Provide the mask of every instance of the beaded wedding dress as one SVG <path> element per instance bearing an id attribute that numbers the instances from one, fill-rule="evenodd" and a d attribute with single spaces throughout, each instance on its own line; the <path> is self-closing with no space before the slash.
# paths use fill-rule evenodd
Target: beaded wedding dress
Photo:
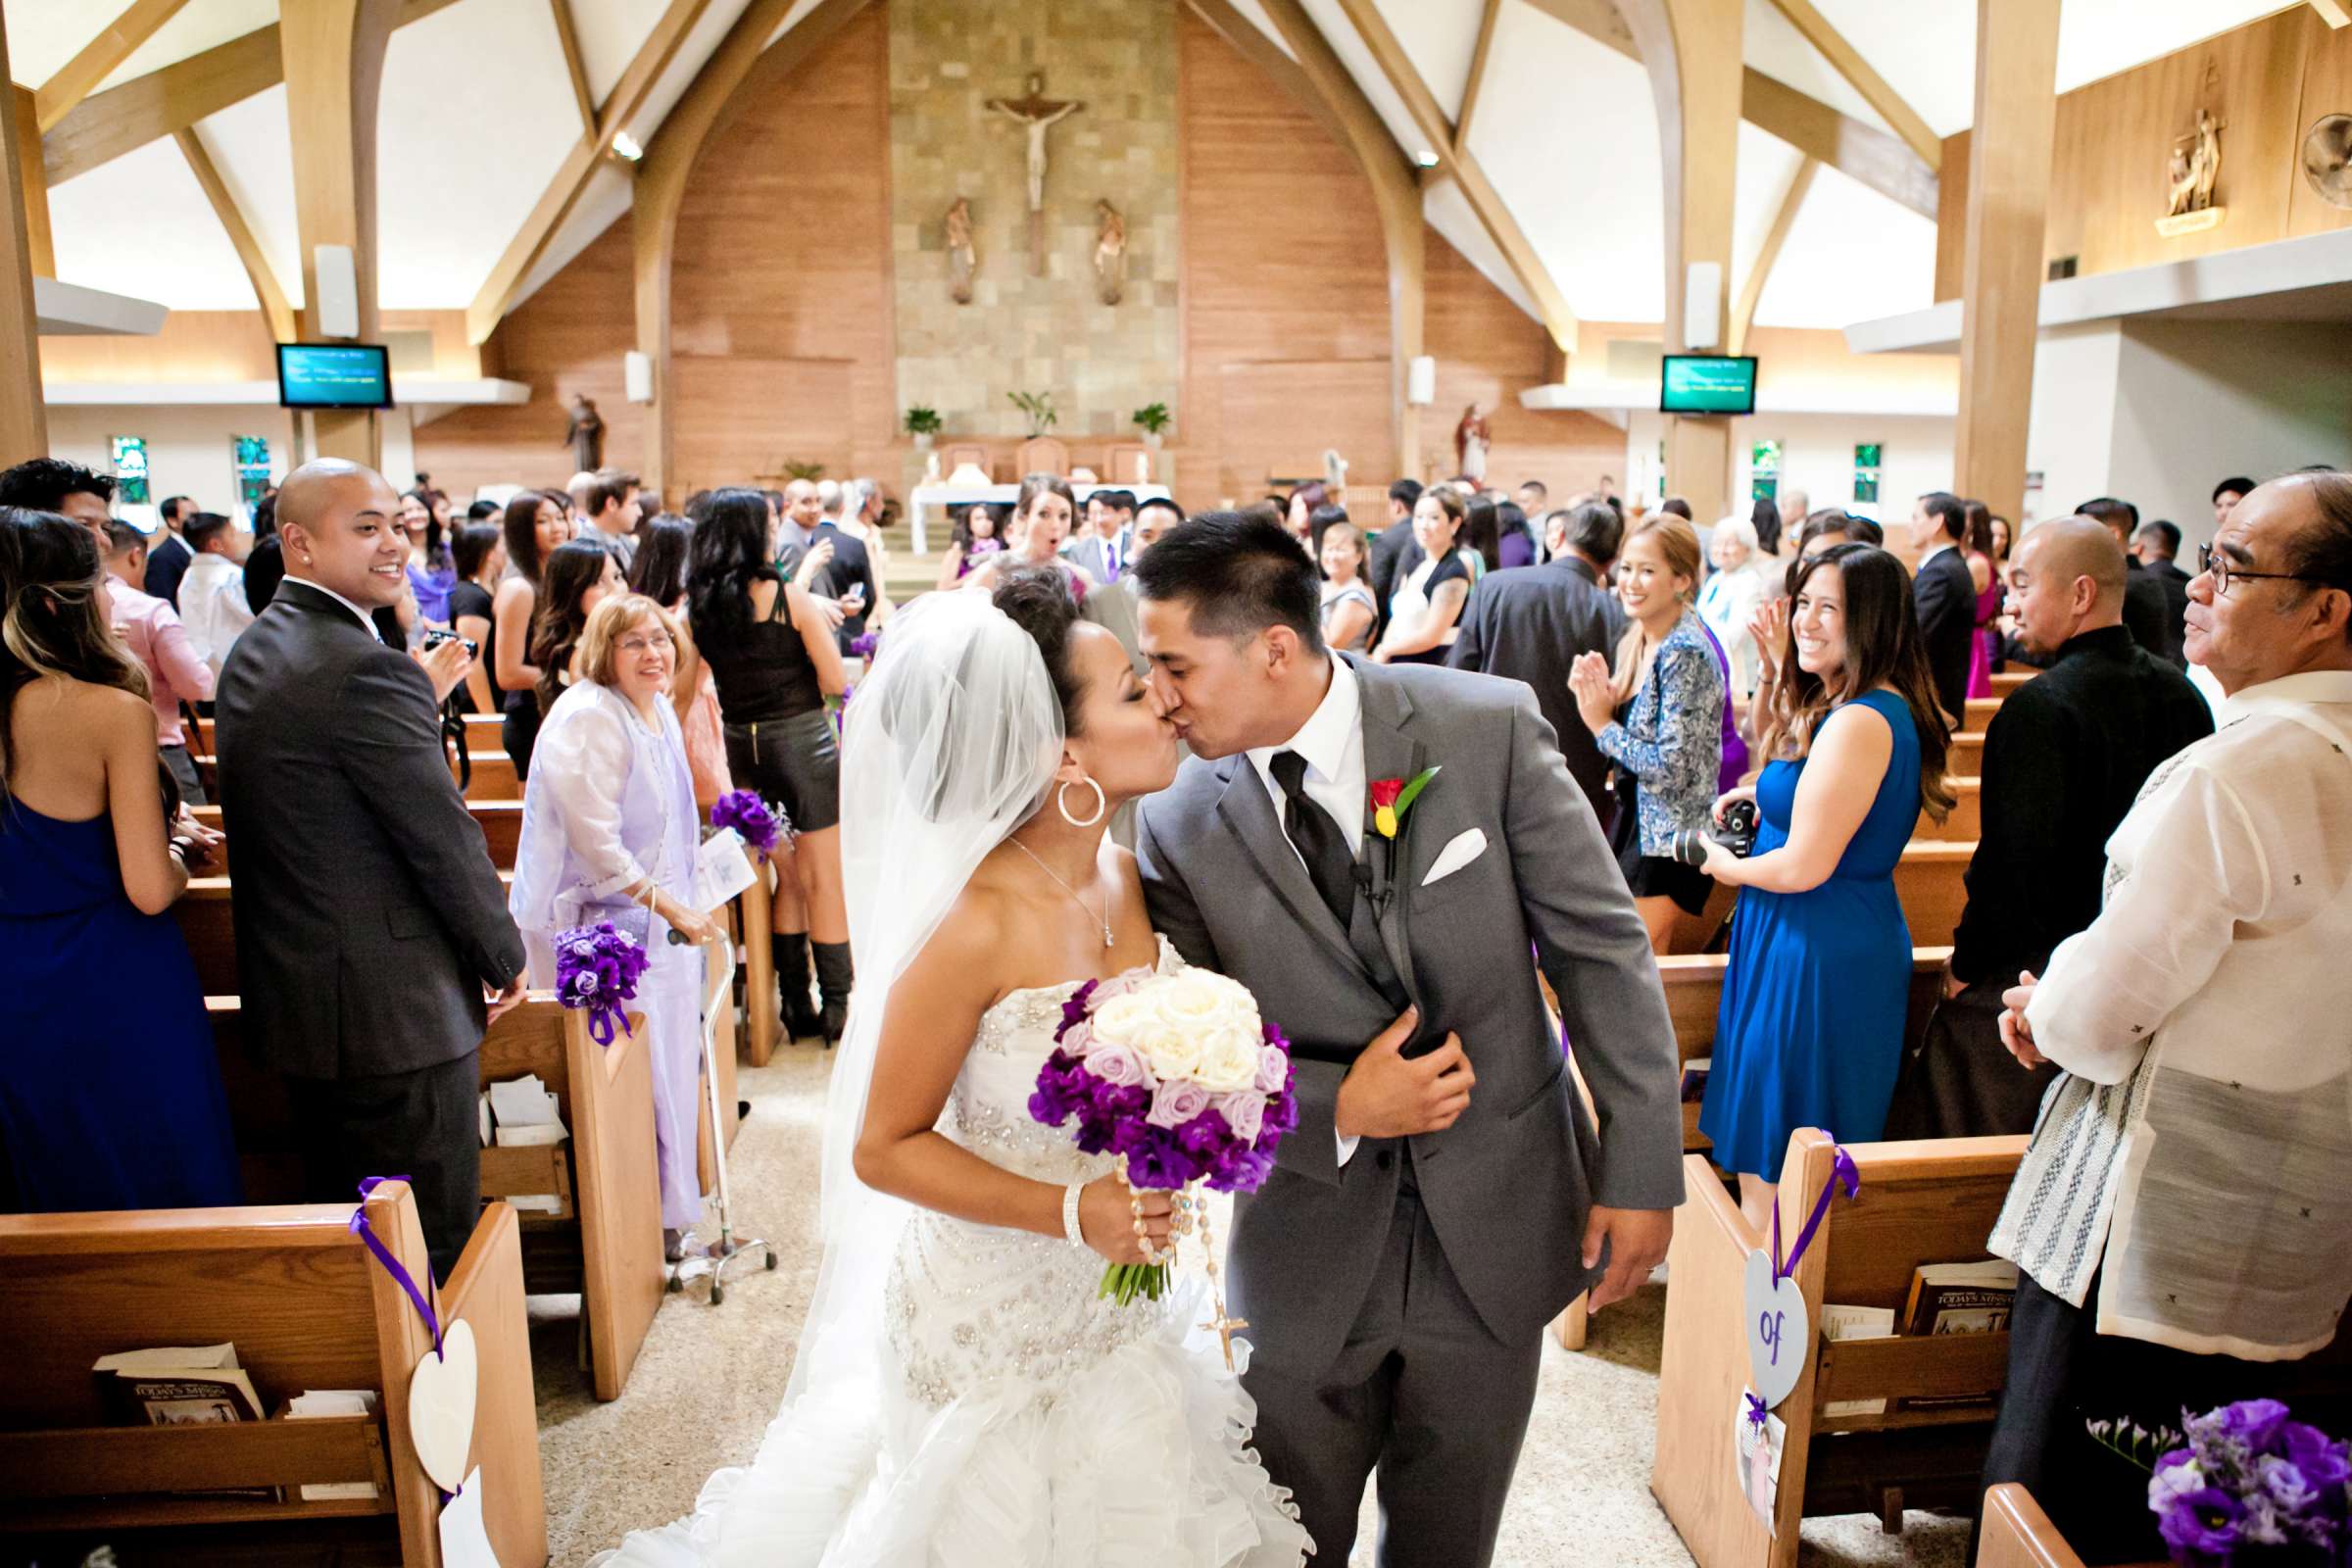
<path id="1" fill-rule="evenodd" d="M 1098 1297 L 1104 1259 L 1060 1238 L 995 1228 L 916 1209 L 903 1226 L 882 1292 L 875 1378 L 804 1389 L 772 1423 L 752 1465 L 712 1476 L 689 1520 L 630 1537 L 611 1562 L 632 1568 L 891 1565 L 895 1568 L 1059 1568 L 1297 1565 L 1311 1547 L 1289 1499 L 1247 1446 L 1255 1407 L 1200 1325 L 1211 1315 L 1198 1278 L 1184 1278 L 1164 1300 L 1120 1306 Z M 1074 984 L 1013 993 L 989 1009 L 956 1082 L 938 1131 L 993 1164 L 1058 1187 L 1107 1174 L 1113 1157 L 1082 1155 L 1062 1131 L 1035 1124 L 1025 1107 Z M 1171 973 L 1181 962 L 1161 938 L 1158 969 Z"/>

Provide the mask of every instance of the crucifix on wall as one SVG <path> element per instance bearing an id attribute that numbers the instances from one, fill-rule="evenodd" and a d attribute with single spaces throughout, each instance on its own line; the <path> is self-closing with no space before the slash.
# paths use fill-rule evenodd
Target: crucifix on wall
<path id="1" fill-rule="evenodd" d="M 1042 97 L 1043 75 L 1032 74 L 1026 80 L 1026 97 L 1016 100 L 1000 98 L 987 100 L 985 108 L 1022 124 L 1026 132 L 1026 184 L 1030 232 L 1030 257 L 1033 275 L 1045 275 L 1045 244 L 1043 210 L 1044 185 L 1048 168 L 1046 133 L 1051 125 L 1085 107 L 1080 101 L 1053 101 Z"/>

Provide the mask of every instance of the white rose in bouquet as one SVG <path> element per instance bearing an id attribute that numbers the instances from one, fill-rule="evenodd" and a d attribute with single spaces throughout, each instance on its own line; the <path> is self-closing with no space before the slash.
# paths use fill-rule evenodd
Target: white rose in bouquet
<path id="1" fill-rule="evenodd" d="M 1210 1031 L 1202 1042 L 1197 1081 L 1210 1091 L 1223 1094 L 1253 1088 L 1258 1074 L 1263 1038 L 1231 1026 L 1220 1026 Z"/>

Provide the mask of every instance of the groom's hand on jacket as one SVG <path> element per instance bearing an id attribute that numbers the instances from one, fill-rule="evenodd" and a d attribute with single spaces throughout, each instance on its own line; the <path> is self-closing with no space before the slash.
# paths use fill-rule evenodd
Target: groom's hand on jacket
<path id="1" fill-rule="evenodd" d="M 1360 1053 L 1340 1085 L 1335 1113 L 1336 1130 L 1342 1138 L 1398 1138 L 1449 1128 L 1467 1107 L 1475 1076 L 1456 1035 L 1449 1033 L 1439 1050 L 1411 1059 L 1401 1054 L 1418 1025 L 1418 1010 L 1410 1007 Z"/>
<path id="2" fill-rule="evenodd" d="M 1590 1309 L 1594 1311 L 1634 1294 L 1666 1256 L 1673 1230 L 1673 1210 L 1612 1208 L 1595 1204 L 1591 1210 L 1582 1252 L 1582 1263 L 1588 1270 L 1599 1264 L 1606 1242 L 1608 1261 L 1606 1272 L 1590 1290 Z"/>

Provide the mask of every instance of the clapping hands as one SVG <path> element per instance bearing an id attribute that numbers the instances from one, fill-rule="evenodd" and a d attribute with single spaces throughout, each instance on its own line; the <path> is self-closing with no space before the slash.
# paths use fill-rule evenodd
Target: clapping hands
<path id="1" fill-rule="evenodd" d="M 1603 657 L 1593 651 L 1579 655 L 1573 662 L 1569 676 L 1569 684 L 1581 719 L 1590 730 L 1596 734 L 1614 720 L 1614 695 L 1609 667 Z"/>
<path id="2" fill-rule="evenodd" d="M 1789 601 L 1785 598 L 1776 597 L 1763 600 L 1750 617 L 1748 628 L 1756 644 L 1758 661 L 1758 692 L 1770 685 L 1777 676 L 1779 660 L 1785 645 L 1788 622 Z"/>

